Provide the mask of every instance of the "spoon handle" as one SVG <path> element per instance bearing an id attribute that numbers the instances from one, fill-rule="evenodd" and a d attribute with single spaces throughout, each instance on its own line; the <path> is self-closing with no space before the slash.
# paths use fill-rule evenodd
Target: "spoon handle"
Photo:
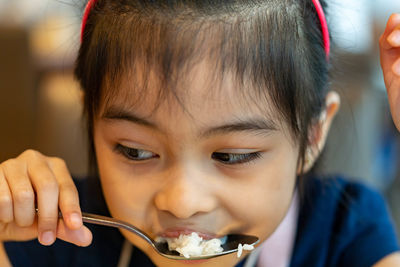
<path id="1" fill-rule="evenodd" d="M 94 214 L 83 212 L 82 213 L 82 218 L 83 222 L 88 223 L 105 226 L 124 229 L 129 231 L 137 235 L 142 238 L 154 247 L 154 243 L 153 239 L 139 229 L 132 225 L 126 222 L 113 218 L 105 216 Z M 62 219 L 63 217 L 61 212 L 59 212 L 59 218 Z M 38 208 L 36 208 L 36 213 L 38 213 Z"/>
<path id="2" fill-rule="evenodd" d="M 83 222 L 100 225 L 124 229 L 129 231 L 141 237 L 146 240 L 149 244 L 153 245 L 153 240 L 146 234 L 134 226 L 128 223 L 121 221 L 117 219 L 105 216 L 94 214 L 83 212 L 82 213 L 82 218 Z"/>

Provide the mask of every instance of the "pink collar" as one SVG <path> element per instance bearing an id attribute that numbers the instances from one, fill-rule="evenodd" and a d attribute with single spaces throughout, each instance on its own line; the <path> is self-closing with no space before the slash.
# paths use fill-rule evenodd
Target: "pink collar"
<path id="1" fill-rule="evenodd" d="M 281 223 L 275 231 L 262 245 L 259 256 L 257 266 L 264 266 L 262 267 L 271 266 L 277 267 L 284 266 L 289 266 L 296 235 L 298 214 L 298 208 L 299 204 L 297 190 L 293 197 L 291 205 L 285 217 Z"/>
<path id="2" fill-rule="evenodd" d="M 258 267 L 285 267 L 289 266 L 296 235 L 299 204 L 298 194 L 296 190 L 295 192 L 290 206 L 286 215 L 276 230 L 270 237 L 257 247 L 257 249 L 250 254 L 244 266 L 255 266 L 256 261 Z"/>

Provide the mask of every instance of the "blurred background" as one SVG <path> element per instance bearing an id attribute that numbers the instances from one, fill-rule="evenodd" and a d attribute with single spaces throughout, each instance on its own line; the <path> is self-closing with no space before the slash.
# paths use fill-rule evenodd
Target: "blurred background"
<path id="1" fill-rule="evenodd" d="M 81 18 L 85 0 L 0 0 L 0 161 L 16 156 L 28 148 L 36 149 L 49 156 L 57 156 L 65 159 L 73 175 L 80 177 L 87 173 L 87 156 L 84 130 L 82 118 L 81 95 L 78 85 L 72 75 L 74 63 L 78 48 Z M 342 105 L 331 131 L 321 166 L 323 172 L 344 174 L 367 183 L 383 193 L 387 200 L 395 220 L 400 230 L 400 135 L 395 129 L 390 116 L 383 80 L 379 66 L 378 39 L 384 28 L 388 17 L 395 12 L 400 13 L 400 0 L 328 0 L 330 29 L 335 42 L 335 49 L 332 87 L 342 95 Z"/>

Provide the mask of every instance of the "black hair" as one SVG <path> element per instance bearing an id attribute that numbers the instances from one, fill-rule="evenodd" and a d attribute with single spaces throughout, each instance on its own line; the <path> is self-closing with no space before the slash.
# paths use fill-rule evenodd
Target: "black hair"
<path id="1" fill-rule="evenodd" d="M 156 73 L 160 83 L 158 99 L 162 101 L 171 94 L 179 99 L 180 95 L 176 87 L 179 77 L 185 77 L 183 73 L 205 58 L 212 60 L 215 76 L 222 77 L 228 73 L 233 74 L 239 92 L 248 99 L 260 104 L 259 99 L 268 99 L 288 126 L 299 145 L 299 165 L 304 166 L 305 152 L 310 140 L 310 131 L 323 109 L 328 88 L 328 78 L 329 64 L 324 50 L 320 23 L 312 0 L 98 0 L 90 13 L 83 35 L 75 70 L 75 75 L 85 93 L 84 108 L 87 120 L 92 162 L 94 162 L 93 121 L 103 103 L 118 94 L 118 85 L 124 77 L 130 76 L 128 72 L 140 68 L 142 72 L 140 92 L 135 91 L 137 102 L 145 96 L 150 70 Z M 326 11 L 326 2 L 321 0 L 322 5 Z"/>

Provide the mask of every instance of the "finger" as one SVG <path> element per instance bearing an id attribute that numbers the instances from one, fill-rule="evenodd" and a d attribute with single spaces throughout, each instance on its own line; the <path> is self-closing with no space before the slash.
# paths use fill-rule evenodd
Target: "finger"
<path id="1" fill-rule="evenodd" d="M 64 221 L 60 220 L 58 225 L 57 232 L 57 238 L 58 238 L 67 242 L 69 242 L 79 246 L 87 246 L 91 244 L 92 240 L 92 234 L 90 230 L 85 226 L 83 224 L 80 228 L 76 229 L 71 229 L 65 225 Z"/>
<path id="2" fill-rule="evenodd" d="M 392 66 L 392 72 L 396 75 L 400 77 L 400 56 L 394 63 Z M 398 89 L 399 90 L 400 90 L 399 86 Z"/>
<path id="3" fill-rule="evenodd" d="M 26 241 L 34 239 L 38 236 L 37 233 L 37 219 L 35 219 L 34 223 L 31 225 L 27 227 L 21 227 L 19 226 L 14 222 L 9 223 L 4 225 L 4 228 L 2 228 L 2 241 Z"/>
<path id="4" fill-rule="evenodd" d="M 2 169 L 0 169 L 0 222 L 6 223 L 10 223 L 13 219 L 13 206 L 11 193 L 7 182 L 4 176 Z"/>
<path id="5" fill-rule="evenodd" d="M 390 33 L 386 40 L 387 40 L 387 43 L 394 48 L 400 47 L 400 26 L 398 26 L 392 31 L 394 32 Z"/>
<path id="6" fill-rule="evenodd" d="M 67 227 L 66 226 L 63 220 L 59 219 L 56 233 L 58 238 L 67 242 L 72 243 L 79 246 L 87 246 L 91 244 L 92 240 L 92 233 L 87 227 L 83 225 L 79 229 L 73 230 Z M 22 228 L 13 223 L 8 224 L 4 227 L 2 235 L 3 241 L 25 241 L 33 239 L 37 237 L 37 221 L 35 220 L 34 224 L 28 227 L 24 227 Z"/>
<path id="7" fill-rule="evenodd" d="M 59 194 L 59 205 L 63 218 L 66 223 L 67 227 L 74 229 L 79 229 L 83 225 L 78 192 L 72 178 L 64 161 L 58 158 L 52 158 L 49 164 L 55 174 L 58 181 L 60 193 Z"/>
<path id="8" fill-rule="evenodd" d="M 400 14 L 393 14 L 389 19 L 384 33 L 382 35 L 379 42 L 380 44 L 380 62 L 384 76 L 386 87 L 389 87 L 395 77 L 400 75 L 400 66 L 397 61 L 400 57 Z M 393 74 L 396 75 L 394 78 Z"/>
<path id="9" fill-rule="evenodd" d="M 13 203 L 13 207 L 14 219 L 17 225 L 21 227 L 26 227 L 32 225 L 34 221 L 35 215 L 35 203 L 34 205 L 35 197 L 34 192 L 29 178 L 27 172 L 27 168 L 26 164 L 19 161 L 15 159 L 10 159 L 3 163 L 3 172 L 9 186 L 12 197 Z"/>
<path id="10" fill-rule="evenodd" d="M 56 240 L 56 232 L 58 220 L 58 204 L 59 190 L 57 181 L 52 171 L 45 160 L 46 158 L 40 154 L 31 156 L 28 168 L 28 173 L 37 196 L 38 218 L 38 238 L 40 243 L 44 245 L 50 245 Z"/>
<path id="11" fill-rule="evenodd" d="M 380 48 L 384 50 L 387 50 L 393 48 L 392 42 L 396 40 L 392 40 L 397 38 L 393 37 L 397 34 L 391 36 L 394 32 L 399 30 L 400 20 L 400 14 L 392 14 L 389 18 L 384 32 L 380 38 Z M 396 41 L 394 44 L 397 43 Z M 397 45 L 394 46 L 397 47 Z"/>

